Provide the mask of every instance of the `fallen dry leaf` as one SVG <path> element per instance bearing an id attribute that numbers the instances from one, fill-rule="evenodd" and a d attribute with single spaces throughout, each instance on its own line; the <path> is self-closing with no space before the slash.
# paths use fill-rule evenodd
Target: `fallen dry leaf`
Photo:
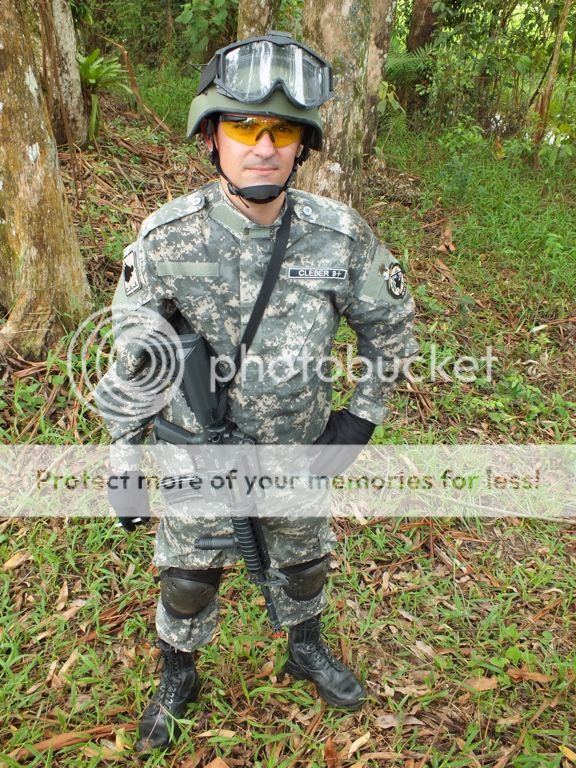
<path id="1" fill-rule="evenodd" d="M 15 554 L 11 557 L 3 564 L 2 569 L 5 572 L 16 569 L 25 562 L 31 558 L 30 552 L 22 551 Z"/>
<path id="2" fill-rule="evenodd" d="M 359 749 L 363 746 L 369 741 L 371 736 L 369 731 L 362 736 L 354 741 L 350 746 L 348 753 L 348 759 Z"/>
<path id="3" fill-rule="evenodd" d="M 339 758 L 338 753 L 335 747 L 334 742 L 331 736 L 329 736 L 324 746 L 324 757 L 326 764 L 326 768 L 341 768 L 341 763 Z"/>
<path id="4" fill-rule="evenodd" d="M 375 723 L 376 727 L 383 729 L 388 729 L 397 727 L 398 723 L 398 718 L 396 714 L 392 713 L 387 713 L 380 716 L 375 719 Z"/>
<path id="5" fill-rule="evenodd" d="M 124 728 L 120 728 L 116 734 L 115 743 L 115 747 L 118 752 L 124 752 L 128 747 L 128 743 L 126 739 L 126 733 Z"/>
<path id="6" fill-rule="evenodd" d="M 197 738 L 207 738 L 215 736 L 220 736 L 226 738 L 231 738 L 235 736 L 236 732 L 231 730 L 225 729 L 210 729 L 212 730 L 205 731 L 197 735 Z"/>
<path id="7" fill-rule="evenodd" d="M 404 755 L 402 752 L 382 751 L 378 751 L 380 752 L 366 753 L 363 756 L 363 760 L 367 762 L 371 760 L 396 760 L 403 759 Z"/>
<path id="8" fill-rule="evenodd" d="M 430 690 L 427 688 L 419 688 L 413 685 L 409 685 L 405 686 L 396 686 L 396 690 L 403 694 L 418 697 L 426 695 Z"/>
<path id="9" fill-rule="evenodd" d="M 273 661 L 268 661 L 263 664 L 261 669 L 254 677 L 258 679 L 269 677 L 273 671 L 274 667 Z"/>
<path id="10" fill-rule="evenodd" d="M 204 767 L 206 768 L 230 768 L 228 764 L 223 760 L 219 757 L 217 757 Z"/>
<path id="11" fill-rule="evenodd" d="M 68 659 L 63 665 L 58 674 L 60 675 L 64 675 L 74 666 L 77 661 L 79 657 L 79 652 L 76 648 L 72 653 Z"/>
<path id="12" fill-rule="evenodd" d="M 569 748 L 563 745 L 560 745 L 559 748 L 560 752 L 568 759 L 572 762 L 576 764 L 576 752 L 575 752 Z"/>
<path id="13" fill-rule="evenodd" d="M 453 236 L 452 231 L 449 225 L 444 228 L 440 245 L 435 248 L 435 250 L 445 253 L 452 253 L 456 251 L 456 247 L 453 241 Z"/>
<path id="14" fill-rule="evenodd" d="M 437 654 L 431 646 L 419 640 L 415 641 L 415 650 L 420 652 L 415 655 L 419 655 L 423 654 L 426 657 L 433 659 L 435 658 Z"/>
<path id="15" fill-rule="evenodd" d="M 179 768 L 197 768 L 201 761 L 204 755 L 204 749 L 197 749 L 193 755 L 189 757 L 180 764 Z"/>
<path id="16" fill-rule="evenodd" d="M 501 718 L 496 721 L 496 725 L 501 726 L 515 725 L 521 722 L 521 717 L 517 715 L 508 717 Z"/>
<path id="17" fill-rule="evenodd" d="M 26 747 L 19 748 L 10 753 L 10 757 L 17 760 L 23 760 L 27 755 L 50 750 L 56 751 L 66 747 L 85 742 L 95 738 L 113 735 L 114 731 L 114 727 L 109 725 L 104 726 L 98 726 L 82 732 L 69 732 L 57 735 L 31 745 L 30 749 Z"/>
<path id="18" fill-rule="evenodd" d="M 469 678 L 464 681 L 463 685 L 474 690 L 479 692 L 484 691 L 491 690 L 497 688 L 499 684 L 497 678 L 493 677 L 481 677 L 477 678 Z"/>
<path id="19" fill-rule="evenodd" d="M 520 682 L 526 680 L 543 683 L 551 682 L 554 678 L 551 676 L 536 672 L 529 671 L 526 667 L 520 668 L 511 668 L 506 669 L 506 674 L 515 682 Z"/>
<path id="20" fill-rule="evenodd" d="M 65 611 L 63 611 L 61 615 L 63 619 L 69 620 L 75 616 L 86 603 L 88 601 L 84 599 L 78 599 L 71 602 L 71 606 Z"/>
<path id="21" fill-rule="evenodd" d="M 52 689 L 61 689 L 65 686 L 67 682 L 65 677 L 68 672 L 75 664 L 79 658 L 79 654 L 78 650 L 74 650 L 69 658 L 62 666 L 58 673 L 53 674 L 50 681 L 50 685 Z"/>
<path id="22" fill-rule="evenodd" d="M 61 611 L 65 606 L 68 599 L 69 592 L 68 587 L 67 581 L 64 581 L 59 593 L 55 607 L 55 611 Z"/>
<path id="23" fill-rule="evenodd" d="M 424 722 L 413 716 L 403 716 L 402 714 L 398 715 L 394 713 L 388 713 L 376 718 L 375 723 L 376 726 L 382 729 L 387 729 L 394 728 L 398 726 L 417 725 L 424 725 Z"/>
<path id="24" fill-rule="evenodd" d="M 58 660 L 56 658 L 51 664 L 49 668 L 47 676 L 45 681 L 47 685 L 48 684 L 50 683 L 55 673 L 56 668 L 58 664 Z"/>
<path id="25" fill-rule="evenodd" d="M 96 757 L 107 761 L 111 761 L 123 759 L 123 756 L 106 744 L 104 743 L 98 746 L 87 746 L 82 749 L 80 754 L 86 758 Z"/>

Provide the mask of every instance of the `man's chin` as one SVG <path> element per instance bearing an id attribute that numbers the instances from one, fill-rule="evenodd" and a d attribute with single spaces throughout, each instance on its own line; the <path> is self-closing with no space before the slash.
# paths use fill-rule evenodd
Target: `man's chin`
<path id="1" fill-rule="evenodd" d="M 244 174 L 244 178 L 248 180 L 245 186 L 256 183 L 275 184 L 282 184 L 279 173 L 277 169 L 263 170 L 254 170 L 250 169 Z"/>

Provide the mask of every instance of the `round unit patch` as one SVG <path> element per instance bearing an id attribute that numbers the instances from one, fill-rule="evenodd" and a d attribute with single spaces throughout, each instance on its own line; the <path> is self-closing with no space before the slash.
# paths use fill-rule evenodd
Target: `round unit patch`
<path id="1" fill-rule="evenodd" d="M 407 288 L 405 274 L 400 264 L 396 262 L 390 266 L 388 271 L 387 286 L 389 292 L 394 298 L 399 299 L 403 298 L 405 296 Z"/>

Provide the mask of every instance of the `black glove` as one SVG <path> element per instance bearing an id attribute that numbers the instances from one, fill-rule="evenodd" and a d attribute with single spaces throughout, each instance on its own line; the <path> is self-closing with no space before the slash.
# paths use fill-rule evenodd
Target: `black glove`
<path id="1" fill-rule="evenodd" d="M 107 490 L 109 505 L 113 508 L 120 523 L 125 529 L 131 532 L 135 530 L 136 526 L 149 522 L 150 512 L 149 496 L 146 479 L 139 470 L 124 470 L 111 475 L 108 479 Z"/>
<path id="2" fill-rule="evenodd" d="M 368 443 L 376 427 L 374 423 L 355 415 L 345 409 L 337 411 L 332 411 L 326 426 L 324 430 L 315 442 L 315 445 L 335 446 L 325 450 L 318 450 L 314 452 L 311 470 L 314 474 L 332 476 L 339 474 L 352 464 L 363 446 Z"/>

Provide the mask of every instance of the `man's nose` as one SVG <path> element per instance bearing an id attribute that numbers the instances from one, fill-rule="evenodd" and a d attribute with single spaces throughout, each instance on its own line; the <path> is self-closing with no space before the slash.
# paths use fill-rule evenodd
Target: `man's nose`
<path id="1" fill-rule="evenodd" d="M 257 142 L 255 148 L 256 153 L 261 156 L 270 156 L 274 154 L 276 150 L 273 140 L 273 135 L 269 129 L 264 129 L 257 138 Z"/>

